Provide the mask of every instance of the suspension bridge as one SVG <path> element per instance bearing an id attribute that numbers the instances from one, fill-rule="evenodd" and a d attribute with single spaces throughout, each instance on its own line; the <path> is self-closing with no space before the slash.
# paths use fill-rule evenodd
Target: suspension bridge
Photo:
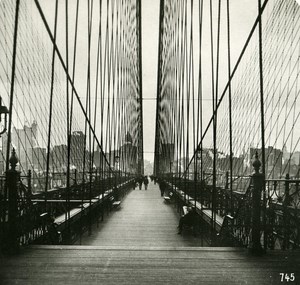
<path id="1" fill-rule="evenodd" d="M 121 0 L 93 1 L 1 0 L 0 5 L 0 270 L 0 284 L 50 284 L 54 283 L 81 284 L 103 283 L 108 284 L 217 284 L 267 284 L 298 283 L 300 279 L 300 120 L 300 78 L 300 6 L 296 1 L 274 0 L 255 1 L 253 17 L 241 40 L 236 32 L 243 23 L 236 20 L 237 13 L 247 13 L 242 4 L 227 0 L 159 0 L 159 4 L 156 106 L 153 138 L 154 158 L 153 174 L 144 173 L 145 142 L 150 140 L 151 134 L 143 120 L 151 111 L 143 91 L 143 37 L 149 36 L 142 32 L 143 0 Z M 181 215 L 186 214 L 187 209 L 192 209 L 193 221 L 177 233 L 177 228 Z"/>

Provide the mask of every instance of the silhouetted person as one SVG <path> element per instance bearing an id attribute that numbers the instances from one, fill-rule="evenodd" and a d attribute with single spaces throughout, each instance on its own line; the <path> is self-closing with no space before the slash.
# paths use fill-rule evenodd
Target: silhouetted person
<path id="1" fill-rule="evenodd" d="M 138 178 L 139 190 L 143 189 L 142 188 L 143 180 L 143 176 L 141 176 Z"/>
<path id="2" fill-rule="evenodd" d="M 180 218 L 178 228 L 179 229 L 178 234 L 181 234 L 182 230 L 184 225 L 193 226 L 195 226 L 196 222 L 196 217 L 197 215 L 195 209 L 193 209 L 190 207 L 188 207 L 187 210 L 188 212 Z"/>
<path id="3" fill-rule="evenodd" d="M 144 178 L 145 189 L 146 191 L 149 183 L 148 177 L 146 175 Z"/>
<path id="4" fill-rule="evenodd" d="M 166 183 L 164 181 L 160 181 L 159 183 L 159 187 L 161 192 L 161 197 L 165 196 L 164 195 L 164 193 L 166 189 Z"/>

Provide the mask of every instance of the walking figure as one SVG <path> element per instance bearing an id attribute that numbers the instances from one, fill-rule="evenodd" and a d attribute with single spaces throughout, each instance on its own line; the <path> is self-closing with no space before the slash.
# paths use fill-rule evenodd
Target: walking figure
<path id="1" fill-rule="evenodd" d="M 141 176 L 138 178 L 139 190 L 143 189 L 142 188 L 143 180 L 143 176 Z"/>
<path id="2" fill-rule="evenodd" d="M 146 191 L 149 183 L 148 178 L 146 175 L 144 178 L 145 189 Z"/>
<path id="3" fill-rule="evenodd" d="M 165 182 L 161 180 L 159 183 L 159 188 L 161 192 L 161 197 L 165 196 L 164 195 L 164 193 L 166 189 L 166 183 Z"/>

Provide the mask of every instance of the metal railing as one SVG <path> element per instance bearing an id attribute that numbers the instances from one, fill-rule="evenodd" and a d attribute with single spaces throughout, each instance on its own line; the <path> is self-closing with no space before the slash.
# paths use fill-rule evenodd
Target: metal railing
<path id="1" fill-rule="evenodd" d="M 134 178 L 128 174 L 124 175 L 120 173 L 114 177 L 106 177 L 102 179 L 96 177 L 92 181 L 81 184 L 74 183 L 68 190 L 66 187 L 55 188 L 51 189 L 46 192 L 32 193 L 32 178 L 29 171 L 29 176 L 20 176 L 20 174 L 13 166 L 4 177 L 0 177 L 0 238 L 1 250 L 17 250 L 19 246 L 31 244 L 54 244 L 63 243 L 68 244 L 72 243 L 85 231 L 91 228 L 91 224 L 101 217 L 103 218 L 104 212 L 110 210 L 113 200 L 121 199 L 135 182 Z"/>
<path id="2" fill-rule="evenodd" d="M 184 204 L 197 207 L 198 213 L 206 211 L 210 217 L 209 223 L 216 223 L 215 217 L 216 215 L 223 221 L 222 226 L 215 232 L 218 242 L 214 244 L 251 247 L 253 231 L 253 212 L 257 206 L 258 208 L 260 222 L 259 229 L 260 240 L 263 250 L 274 249 L 279 249 L 283 250 L 300 248 L 300 180 L 290 179 L 288 174 L 284 179 L 265 179 L 262 183 L 262 188 L 258 205 L 253 204 L 253 195 L 255 187 L 253 179 L 253 176 L 243 177 L 243 186 L 247 180 L 248 185 L 245 190 L 244 186 L 231 192 L 226 183 L 222 187 L 218 186 L 214 191 L 212 185 L 207 184 L 207 180 L 198 181 L 180 177 L 174 174 L 166 174 L 162 177 L 170 186 L 169 190 L 174 192 L 174 197 L 181 199 Z M 212 209 L 212 192 L 215 191 L 215 215 L 211 213 Z"/>

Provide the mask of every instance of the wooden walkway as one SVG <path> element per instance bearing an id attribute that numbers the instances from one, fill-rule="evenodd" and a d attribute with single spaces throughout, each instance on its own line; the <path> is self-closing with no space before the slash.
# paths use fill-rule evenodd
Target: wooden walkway
<path id="1" fill-rule="evenodd" d="M 300 252 L 271 251 L 261 257 L 251 256 L 245 249 L 201 247 L 202 239 L 187 232 L 183 236 L 177 235 L 177 225 L 179 217 L 173 205 L 164 203 L 157 186 L 150 184 L 149 190 L 133 190 L 125 199 L 118 210 L 113 210 L 103 223 L 94 228 L 91 236 L 83 236 L 82 245 L 64 246 L 32 246 L 21 250 L 20 254 L 13 256 L 0 256 L 0 284 L 27 284 L 31 285 L 38 284 L 64 284 L 127 284 L 131 285 L 154 284 L 257 284 L 300 284 Z M 294 274 L 295 278 L 293 282 L 281 281 L 280 273 Z"/>
<path id="2" fill-rule="evenodd" d="M 132 190 L 125 198 L 118 209 L 112 211 L 109 216 L 105 216 L 104 221 L 93 227 L 92 233 L 89 237 L 86 233 L 81 241 L 81 245 L 104 246 L 158 246 L 163 247 L 209 246 L 200 236 L 194 237 L 192 233 L 184 230 L 182 235 L 177 235 L 179 216 L 174 205 L 165 203 L 164 199 L 160 196 L 160 192 L 158 186 L 150 183 L 147 191 L 143 190 Z"/>
<path id="3" fill-rule="evenodd" d="M 218 284 L 248 284 L 253 285 L 268 284 L 300 284 L 300 258 L 299 251 L 290 253 L 282 252 L 271 252 L 261 257 L 252 257 L 246 251 L 228 248 L 199 248 L 192 247 L 178 248 L 130 247 L 62 246 L 42 246 L 25 249 L 19 256 L 0 259 L 0 284 L 6 285 L 15 284 L 43 285 L 48 284 L 110 284 L 127 284 L 131 285 L 154 284 Z M 296 280 L 292 282 L 281 282 L 280 273 L 295 273 Z"/>

